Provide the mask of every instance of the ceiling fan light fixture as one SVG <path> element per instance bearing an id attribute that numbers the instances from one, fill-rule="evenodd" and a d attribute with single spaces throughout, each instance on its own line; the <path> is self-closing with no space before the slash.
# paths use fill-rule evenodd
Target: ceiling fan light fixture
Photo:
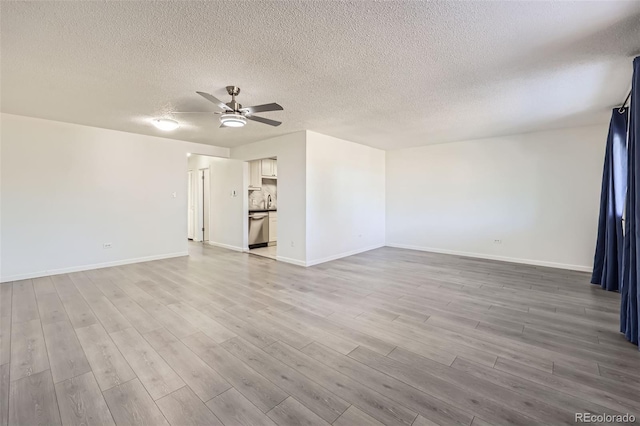
<path id="1" fill-rule="evenodd" d="M 161 130 L 166 131 L 171 131 L 176 129 L 179 127 L 179 123 L 175 120 L 167 119 L 161 118 L 163 119 L 155 119 L 152 121 L 155 127 Z"/>
<path id="2" fill-rule="evenodd" d="M 246 119 L 243 115 L 235 113 L 227 113 L 220 116 L 220 121 L 223 126 L 228 127 L 243 127 L 246 123 Z"/>

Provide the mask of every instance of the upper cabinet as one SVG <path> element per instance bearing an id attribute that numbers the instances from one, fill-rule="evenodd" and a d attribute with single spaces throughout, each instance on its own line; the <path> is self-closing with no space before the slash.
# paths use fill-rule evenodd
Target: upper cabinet
<path id="1" fill-rule="evenodd" d="M 277 179 L 277 160 L 271 159 L 263 159 L 249 162 L 250 179 L 249 184 L 249 190 L 260 190 L 262 186 L 262 179 Z"/>
<path id="2" fill-rule="evenodd" d="M 249 163 L 250 172 L 250 176 L 249 189 L 254 189 L 259 190 L 262 185 L 262 160 L 257 160 L 251 161 Z"/>
<path id="3" fill-rule="evenodd" d="M 261 162 L 261 173 L 262 177 L 267 178 L 277 178 L 277 160 L 271 159 L 262 159 Z"/>

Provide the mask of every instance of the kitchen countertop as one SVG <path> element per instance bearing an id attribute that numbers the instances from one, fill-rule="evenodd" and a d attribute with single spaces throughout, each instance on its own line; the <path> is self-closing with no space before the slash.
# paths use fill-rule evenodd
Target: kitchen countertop
<path id="1" fill-rule="evenodd" d="M 250 208 L 249 213 L 266 212 L 275 212 L 278 210 L 276 209 L 251 209 Z"/>

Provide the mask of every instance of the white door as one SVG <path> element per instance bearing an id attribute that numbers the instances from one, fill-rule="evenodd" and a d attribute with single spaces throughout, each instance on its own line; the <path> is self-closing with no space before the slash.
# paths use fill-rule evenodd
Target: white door
<path id="1" fill-rule="evenodd" d="M 209 241 L 209 226 L 210 220 L 209 216 L 210 186 L 210 178 L 209 169 L 198 169 L 197 200 L 198 200 L 197 207 L 197 224 L 194 241 Z"/>
<path id="2" fill-rule="evenodd" d="M 188 239 L 194 240 L 195 235 L 195 214 L 194 179 L 194 172 L 189 170 L 188 175 L 188 231 Z"/>
<path id="3" fill-rule="evenodd" d="M 210 197 L 211 193 L 210 182 L 210 171 L 208 168 L 201 170 L 203 178 L 203 201 L 202 205 L 203 215 L 203 226 L 202 241 L 209 241 L 210 227 Z"/>

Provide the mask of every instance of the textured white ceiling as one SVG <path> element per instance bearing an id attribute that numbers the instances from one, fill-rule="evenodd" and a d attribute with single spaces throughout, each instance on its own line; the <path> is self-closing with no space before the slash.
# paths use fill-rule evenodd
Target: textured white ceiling
<path id="1" fill-rule="evenodd" d="M 452 2 L 292 1 L 68 2 L 0 2 L 1 69 L 1 110 L 5 112 L 231 147 L 285 133 L 307 129 L 372 146 L 389 149 L 579 125 L 607 121 L 610 108 L 621 101 L 630 87 L 631 58 L 640 52 L 640 2 Z M 155 129 L 148 121 L 155 117 L 172 117 L 171 111 L 216 111 L 194 91 L 207 91 L 228 102 L 224 86 L 235 84 L 243 90 L 238 100 L 245 106 L 278 101 L 286 110 L 261 114 L 285 123 L 276 128 L 252 122 L 242 129 L 220 129 L 216 115 L 175 115 L 183 127 L 169 134 Z"/>

